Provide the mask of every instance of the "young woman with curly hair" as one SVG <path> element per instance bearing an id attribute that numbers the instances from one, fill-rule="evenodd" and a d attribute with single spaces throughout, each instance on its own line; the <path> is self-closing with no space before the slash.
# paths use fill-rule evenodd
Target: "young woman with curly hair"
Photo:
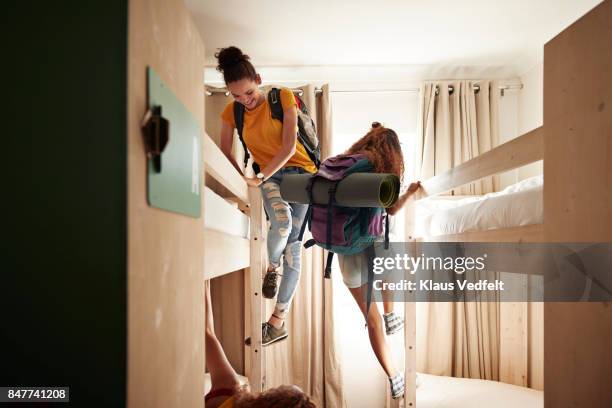
<path id="1" fill-rule="evenodd" d="M 223 73 L 225 83 L 234 100 L 228 104 L 222 113 L 221 150 L 242 175 L 242 170 L 231 155 L 234 130 L 236 126 L 234 114 L 235 103 L 244 105 L 243 139 L 259 168 L 259 173 L 254 178 L 244 177 L 248 185 L 261 188 L 264 205 L 270 220 L 270 227 L 267 238 L 268 262 L 267 272 L 263 280 L 262 293 L 265 298 L 276 298 L 275 309 L 267 322 L 262 325 L 262 342 L 264 346 L 285 339 L 288 335 L 284 322 L 288 312 L 299 281 L 301 266 L 301 243 L 298 239 L 300 230 L 306 214 L 308 205 L 288 203 L 280 196 L 280 185 L 284 175 L 299 173 L 314 173 L 317 169 L 303 146 L 297 139 L 297 108 L 295 97 L 289 88 L 280 89 L 280 100 L 284 114 L 283 122 L 272 118 L 271 109 L 266 96 L 259 88 L 262 82 L 261 78 L 247 56 L 237 47 L 229 47 L 220 50 L 216 55 L 218 62 L 218 70 Z M 282 279 L 278 287 L 278 282 L 281 255 L 283 259 Z"/>
<path id="2" fill-rule="evenodd" d="M 207 282 L 205 290 L 206 310 L 205 337 L 206 361 L 211 377 L 212 388 L 206 396 L 205 403 L 206 408 L 316 408 L 316 406 L 304 392 L 296 386 L 283 385 L 260 393 L 251 393 L 248 386 L 241 386 L 237 374 L 229 362 L 220 343 L 215 334 L 213 316 L 210 295 L 210 287 Z"/>
<path id="3" fill-rule="evenodd" d="M 391 393 L 392 398 L 400 398 L 404 393 L 404 376 L 393 366 L 390 350 L 383 333 L 383 326 L 381 317 L 375 302 L 372 303 L 366 316 L 367 306 L 366 302 L 367 284 L 362 282 L 362 276 L 367 276 L 368 260 L 364 252 L 352 255 L 337 255 L 344 282 L 367 321 L 368 334 L 372 348 L 380 364 L 389 378 Z M 376 172 L 396 174 L 403 183 L 404 164 L 403 156 L 398 136 L 393 130 L 384 127 L 376 121 L 369 132 L 350 147 L 345 154 L 364 154 L 373 165 Z M 393 303 L 385 300 L 384 305 L 385 313 L 384 318 L 387 334 L 391 334 L 403 328 L 403 320 L 393 313 Z M 392 207 L 386 209 L 388 216 L 396 214 L 403 206 L 411 195 L 419 189 L 420 183 L 416 182 L 410 184 L 407 190 Z M 382 243 L 375 243 L 375 252 Z"/>

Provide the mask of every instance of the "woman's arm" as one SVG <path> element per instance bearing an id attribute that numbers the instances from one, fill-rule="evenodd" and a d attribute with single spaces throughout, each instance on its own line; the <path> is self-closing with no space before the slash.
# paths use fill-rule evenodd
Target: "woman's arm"
<path id="1" fill-rule="evenodd" d="M 211 390 L 222 388 L 228 388 L 232 389 L 239 387 L 240 383 L 237 374 L 229 362 L 219 341 L 216 337 L 214 329 L 214 323 L 210 295 L 210 283 L 206 280 L 205 287 L 206 319 L 205 328 L 206 364 L 211 375 L 212 386 Z"/>
<path id="2" fill-rule="evenodd" d="M 405 205 L 406 201 L 421 187 L 420 181 L 414 182 L 416 183 L 411 183 L 408 189 L 396 202 L 392 207 L 387 208 L 387 214 L 394 215 Z"/>
<path id="3" fill-rule="evenodd" d="M 297 109 L 295 104 L 284 111 L 283 125 L 282 130 L 282 145 L 281 149 L 261 171 L 267 179 L 270 177 L 286 164 L 289 159 L 296 153 L 297 133 Z"/>
<path id="4" fill-rule="evenodd" d="M 232 155 L 232 149 L 234 129 L 224 121 L 222 121 L 221 136 L 221 149 L 223 153 L 226 157 L 241 175 L 243 175 L 243 172 L 240 167 L 236 162 Z"/>

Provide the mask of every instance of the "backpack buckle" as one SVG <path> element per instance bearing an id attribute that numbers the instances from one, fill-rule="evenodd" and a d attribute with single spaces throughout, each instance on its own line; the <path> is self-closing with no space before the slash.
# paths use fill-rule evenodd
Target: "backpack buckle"
<path id="1" fill-rule="evenodd" d="M 337 190 L 337 186 L 339 182 L 335 182 L 332 186 L 329 187 L 328 192 L 328 193 L 330 196 L 335 198 L 335 194 Z"/>
<path id="2" fill-rule="evenodd" d="M 305 249 L 312 247 L 314 244 L 315 246 L 316 241 L 313 239 L 311 239 L 307 241 L 304 244 L 304 248 L 307 248 Z"/>

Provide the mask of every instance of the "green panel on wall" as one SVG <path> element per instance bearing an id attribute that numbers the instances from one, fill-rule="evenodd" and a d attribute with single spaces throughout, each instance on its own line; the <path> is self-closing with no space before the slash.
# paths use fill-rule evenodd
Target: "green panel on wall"
<path id="1" fill-rule="evenodd" d="M 161 171 L 156 170 L 153 159 L 148 159 L 148 187 L 147 198 L 150 206 L 199 218 L 201 213 L 200 183 L 201 179 L 201 163 L 200 150 L 202 133 L 199 124 L 187 109 L 178 99 L 169 87 L 165 85 L 152 68 L 148 67 L 147 71 L 148 85 L 148 108 L 161 107 L 161 116 L 169 121 L 169 136 L 167 144 L 161 155 Z"/>

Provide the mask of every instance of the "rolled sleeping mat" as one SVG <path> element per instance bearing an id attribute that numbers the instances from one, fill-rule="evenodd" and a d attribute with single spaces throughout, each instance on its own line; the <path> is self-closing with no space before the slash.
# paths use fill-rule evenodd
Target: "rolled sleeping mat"
<path id="1" fill-rule="evenodd" d="M 400 185 L 399 179 L 395 174 L 375 173 L 354 173 L 347 176 L 338 183 L 335 196 L 337 205 L 348 207 L 390 207 L 398 200 Z M 306 174 L 290 174 L 284 176 L 280 188 L 281 196 L 286 202 L 306 204 L 310 203 L 307 187 L 312 175 Z M 323 178 L 318 178 L 313 184 L 313 196 L 314 204 L 328 204 L 329 198 L 329 188 L 335 183 Z"/>

